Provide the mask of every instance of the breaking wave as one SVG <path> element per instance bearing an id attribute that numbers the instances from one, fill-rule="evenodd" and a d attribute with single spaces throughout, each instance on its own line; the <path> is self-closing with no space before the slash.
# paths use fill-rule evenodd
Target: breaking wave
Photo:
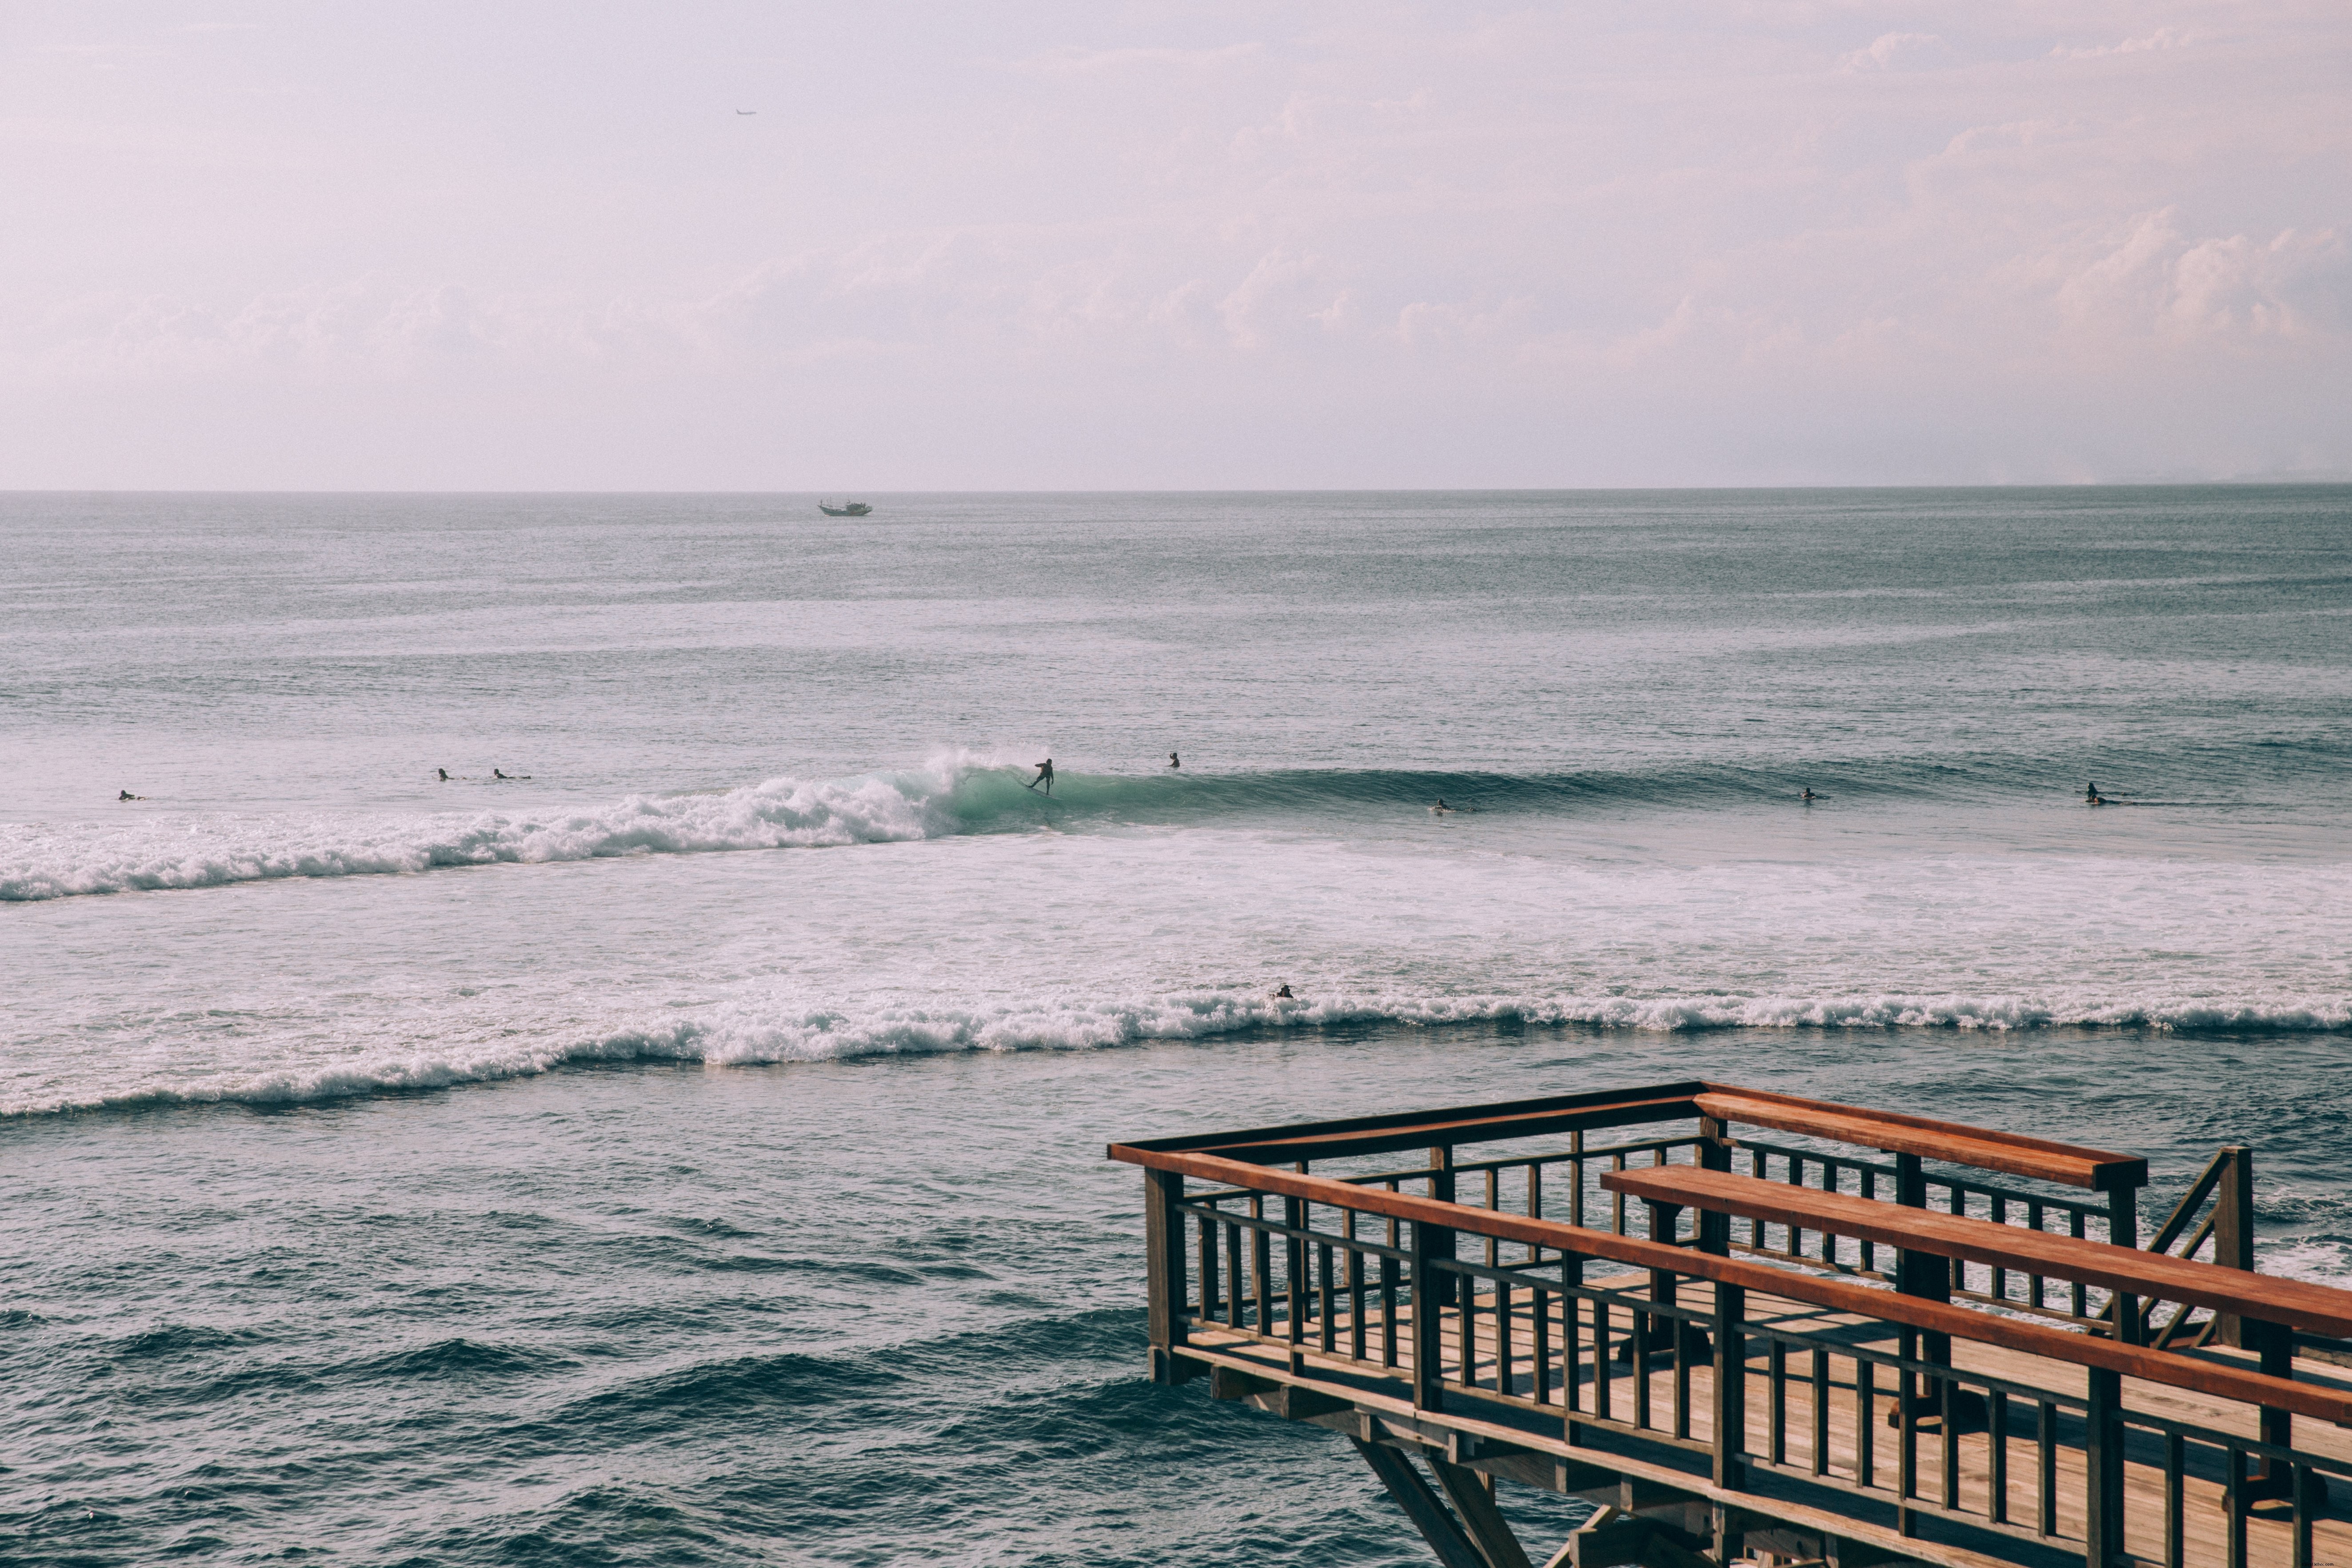
<path id="1" fill-rule="evenodd" d="M 825 781 L 780 777 L 721 792 L 629 795 L 607 805 L 383 818 L 144 815 L 126 824 L 0 825 L 0 903 L 144 890 L 195 889 L 282 879 L 412 874 L 437 868 L 622 857 L 822 847 L 1071 826 L 1171 826 L 1272 816 L 1341 823 L 1418 813 L 1439 796 L 1471 812 L 1565 813 L 1618 805 L 1722 807 L 1787 797 L 1790 782 L 1781 771 L 1720 765 L 1675 770 L 1517 774 L 1478 771 L 1308 770 L 1142 775 L 1061 773 L 1050 796 L 1026 786 L 1031 771 L 955 754 L 919 768 Z M 1970 793 L 1968 768 L 1906 763 L 1834 777 L 1818 769 L 1808 776 L 1846 799 Z"/>
<path id="2" fill-rule="evenodd" d="M 299 1060 L 194 1079 L 184 1075 L 84 1098 L 21 1091 L 0 1104 L 0 1117 L 192 1103 L 299 1103 L 499 1081 L 581 1067 L 671 1062 L 728 1067 L 975 1051 L 1087 1050 L 1316 1027 L 1433 1027 L 1499 1024 L 1673 1033 L 1728 1029 L 1945 1030 L 2009 1033 L 2063 1028 L 2145 1028 L 2180 1033 L 2312 1033 L 2352 1030 L 2352 999 L 2311 997 L 2232 1003 L 2205 999 L 2111 1003 L 1953 996 L 1569 996 L 1555 997 L 1356 995 L 1284 1001 L 1225 993 L 1200 993 L 1121 1002 L 1055 1001 L 988 1009 L 943 1007 L 858 1014 L 826 1009 L 775 1010 L 732 1003 L 700 1019 L 566 1039 L 518 1040 L 511 1033 L 468 1048 L 322 1063 Z"/>

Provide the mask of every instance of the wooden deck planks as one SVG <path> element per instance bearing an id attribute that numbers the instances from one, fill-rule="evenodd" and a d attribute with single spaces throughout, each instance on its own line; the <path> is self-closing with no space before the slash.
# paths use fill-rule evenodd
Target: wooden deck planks
<path id="1" fill-rule="evenodd" d="M 1884 1322 L 1749 1292 L 1746 1452 L 1763 1458 L 1772 1454 L 1768 1342 L 1751 1331 L 1769 1326 L 1811 1334 L 1861 1334 L 1867 1348 L 1893 1351 L 1896 1331 Z M 2126 1459 L 2126 1551 L 2151 1563 L 2163 1562 L 2164 1478 L 2160 1445 L 2136 1432 Z M 2080 1398 L 2087 1378 L 2081 1366 L 1962 1340 L 1952 1346 L 1955 1368 Z M 2248 1437 L 2256 1436 L 2253 1411 L 2176 1388 L 2125 1380 L 2125 1406 Z M 2185 1563 L 2222 1568 L 2227 1548 L 2221 1479 L 2194 1465 L 2183 1482 Z M 2035 1406 L 2012 1400 L 2005 1450 L 2010 1520 L 2031 1529 L 2040 1512 L 2039 1449 L 2032 1434 Z M 1860 1448 L 1854 1364 L 1839 1351 L 1832 1354 L 1827 1406 L 1828 1463 L 1832 1479 L 1854 1482 Z M 1813 1468 L 1814 1398 L 1810 1353 L 1791 1348 L 1782 1403 L 1785 1462 L 1801 1479 Z M 1896 1398 L 1893 1372 L 1875 1368 L 1871 1434 L 1873 1496 L 1891 1505 L 1898 1475 L 1900 1433 L 1885 1423 Z M 2084 1519 L 2084 1455 L 2062 1447 L 2056 1454 L 2056 1549 L 2079 1551 Z M 1971 1514 L 1986 1513 L 1992 1495 L 1992 1437 L 1964 1426 L 1958 1440 L 1958 1505 Z M 1533 1410 L 1533 1290 L 1513 1292 L 1513 1403 Z M 2339 1487 L 2333 1511 L 2314 1521 L 2314 1564 L 2352 1566 L 2352 1498 Z M 2273 1518 L 2258 1510 L 2248 1521 L 2248 1563 L 2262 1565 L 2291 1563 L 2291 1528 L 2281 1509 Z M 1695 1359 L 1688 1370 L 1688 1436 L 1696 1444 L 1712 1443 L 1712 1365 Z M 1288 1363 L 1288 1348 L 1202 1324 L 1192 1331 L 1196 1346 Z M 1319 1350 L 1319 1324 L 1310 1324 L 1300 1359 L 1304 1372 L 1380 1372 L 1343 1359 L 1352 1321 L 1341 1311 L 1333 1323 L 1341 1356 L 1327 1359 Z M 1496 1328 L 1491 1295 L 1480 1297 L 1473 1348 L 1474 1379 L 1491 1393 L 1496 1365 Z M 1675 1370 L 1662 1352 L 1647 1373 L 1653 1424 L 1665 1436 L 1675 1432 Z M 1941 1500 L 1942 1436 L 1931 1427 L 1917 1435 L 1917 1489 L 1928 1500 Z M 2352 1461 L 2352 1432 L 2299 1421 L 2298 1447 Z M 1550 1296 L 1547 1317 L 1555 1378 L 1544 1414 L 1565 1420 L 1569 1415 L 1556 1378 L 1565 1323 L 1559 1297 Z M 1581 1416 L 1594 1414 L 1591 1303 L 1578 1302 L 1580 1342 L 1587 1349 L 1580 1389 Z M 1450 1379 L 1461 1374 L 1459 1314 L 1447 1312 L 1438 1336 L 1441 1359 Z M 1623 1422 L 1634 1412 L 1635 1373 L 1621 1362 L 1613 1380 L 1612 1415 Z M 1399 1310 L 1399 1388 L 1412 1355 L 1409 1305 Z M 1712 1304 L 1706 1282 L 1685 1279 L 1678 1304 L 1700 1310 Z M 2006 1559 L 1937 1545 L 1937 1560 L 1996 1564 Z M 1589 1280 L 1588 1287 L 1638 1291 L 1643 1276 Z M 1466 1414 L 1484 1403 L 1448 1387 L 1449 1413 Z M 1625 1340 L 1626 1309 L 1612 1308 L 1612 1343 Z M 1600 1457 L 1552 1444 L 1559 1457 Z M 2067 1416 L 2067 1435 L 2079 1442 L 2078 1423 Z M 1378 1329 L 1367 1335 L 1377 1361 Z"/>

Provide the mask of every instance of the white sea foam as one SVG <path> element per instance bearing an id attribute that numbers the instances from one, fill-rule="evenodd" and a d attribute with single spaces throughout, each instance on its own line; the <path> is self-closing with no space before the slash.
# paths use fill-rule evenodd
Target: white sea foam
<path id="1" fill-rule="evenodd" d="M 2002 1032 L 2115 1026 L 2178 1029 L 2206 1028 L 2217 1010 L 2208 1002 L 2074 1003 L 1960 997 L 1501 997 L 1359 994 L 1283 1002 L 1255 994 L 1198 993 L 1106 1002 L 1063 998 L 992 1008 L 774 1009 L 732 1002 L 694 1020 L 654 1022 L 583 1035 L 504 1036 L 429 1049 L 373 1050 L 328 1062 L 291 1059 L 256 1071 L 231 1067 L 192 1074 L 184 1063 L 93 1092 L 19 1083 L 0 1099 L 0 1116 L 159 1103 L 297 1103 L 504 1080 L 582 1066 L 663 1061 L 743 1067 L 890 1056 L 983 1051 L 1087 1050 L 1328 1026 L 1433 1027 L 1505 1022 L 1665 1033 L 1730 1029 L 1843 1029 L 1860 1032 L 1926 1027 Z M 2295 999 L 2224 1008 L 2231 1028 L 2321 1032 L 2352 1027 L 2352 1011 L 2341 1003 Z"/>
<path id="2" fill-rule="evenodd" d="M 947 806 L 961 769 L 945 763 L 926 770 L 834 781 L 778 778 L 717 795 L 631 795 L 601 809 L 438 816 L 377 821 L 288 816 L 142 819 L 129 826 L 19 825 L 0 828 L 0 901 L 28 901 L 89 894 L 207 887 L 278 879 L 390 875 L 491 863 L 569 861 L 617 856 L 825 847 L 925 838 L 957 830 Z"/>

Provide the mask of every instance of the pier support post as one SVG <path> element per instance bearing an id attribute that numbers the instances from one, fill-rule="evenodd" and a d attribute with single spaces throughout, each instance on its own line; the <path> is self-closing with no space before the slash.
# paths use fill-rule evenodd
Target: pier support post
<path id="1" fill-rule="evenodd" d="M 1184 1178 L 1181 1173 L 1147 1169 L 1145 1211 L 1149 1333 L 1156 1367 L 1167 1361 L 1167 1352 L 1188 1342 L 1188 1305 L 1184 1224 L 1175 1205 L 1181 1202 Z"/>
<path id="2" fill-rule="evenodd" d="M 1715 1284 L 1712 1415 L 1713 1427 L 1712 1480 L 1718 1488 L 1736 1490 L 1745 1488 L 1746 1394 L 1745 1289 L 1718 1281 Z"/>
<path id="3" fill-rule="evenodd" d="M 1457 1193 L 1453 1146 L 1447 1145 L 1430 1148 L 1430 1194 L 1433 1199 L 1450 1204 L 1456 1201 Z M 1456 1288 L 1470 1288 L 1470 1282 L 1450 1273 L 1435 1276 L 1432 1285 L 1440 1307 L 1454 1306 Z M 1433 1255 L 1453 1259 L 1458 1253 L 1455 1231 L 1433 1227 L 1430 1234 L 1430 1248 Z"/>
<path id="4" fill-rule="evenodd" d="M 1442 1407 L 1442 1334 L 1444 1306 L 1440 1289 L 1449 1287 L 1454 1276 L 1440 1274 L 1433 1266 L 1441 1238 L 1446 1254 L 1452 1253 L 1454 1233 L 1416 1221 L 1409 1223 L 1409 1251 L 1412 1346 L 1411 1384 L 1414 1408 L 1433 1411 Z"/>
<path id="5" fill-rule="evenodd" d="M 2228 1146 L 2220 1152 L 2226 1161 L 2213 1197 L 2213 1262 L 2220 1266 L 2252 1272 L 2254 1238 L 2252 1150 L 2243 1146 Z M 2214 1338 L 2223 1345 L 2248 1349 L 2240 1317 L 2233 1314 L 2217 1314 Z"/>
<path id="6" fill-rule="evenodd" d="M 2121 1375 L 2113 1370 L 2088 1369 L 2085 1443 L 2085 1568 L 2111 1568 L 2124 1550 L 2125 1491 L 2124 1427 L 2121 1418 Z"/>
<path id="7" fill-rule="evenodd" d="M 1422 1480 L 1403 1454 L 1393 1448 L 1350 1436 L 1351 1443 L 1422 1535 L 1444 1568 L 1489 1568 L 1486 1563 L 1425 1482 Z"/>
<path id="8" fill-rule="evenodd" d="M 1703 1117 L 1700 1121 L 1701 1140 L 1696 1150 L 1698 1163 L 1704 1169 L 1728 1173 L 1732 1170 L 1733 1148 L 1727 1123 L 1717 1118 Z M 1697 1247 L 1700 1252 L 1719 1256 L 1729 1255 L 1732 1217 L 1727 1213 L 1701 1210 L 1697 1222 Z"/>

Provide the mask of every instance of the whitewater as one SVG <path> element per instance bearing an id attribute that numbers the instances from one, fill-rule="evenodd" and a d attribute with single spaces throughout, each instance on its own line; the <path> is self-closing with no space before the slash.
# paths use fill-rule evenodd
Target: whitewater
<path id="1" fill-rule="evenodd" d="M 0 637 L 14 745 L 0 762 L 0 952 L 20 982 L 0 1033 L 0 1112 L 218 1101 L 288 1104 L 639 1060 L 744 1065 L 940 1052 L 1086 1049 L 1362 1027 L 1975 1034 L 2020 1038 L 2069 1029 L 2344 1033 L 2352 1024 L 2345 491 L 1917 492 L 1696 497 L 919 498 L 888 528 L 837 534 L 744 497 L 681 502 L 511 498 L 12 498 L 3 507 L 13 616 Z"/>

